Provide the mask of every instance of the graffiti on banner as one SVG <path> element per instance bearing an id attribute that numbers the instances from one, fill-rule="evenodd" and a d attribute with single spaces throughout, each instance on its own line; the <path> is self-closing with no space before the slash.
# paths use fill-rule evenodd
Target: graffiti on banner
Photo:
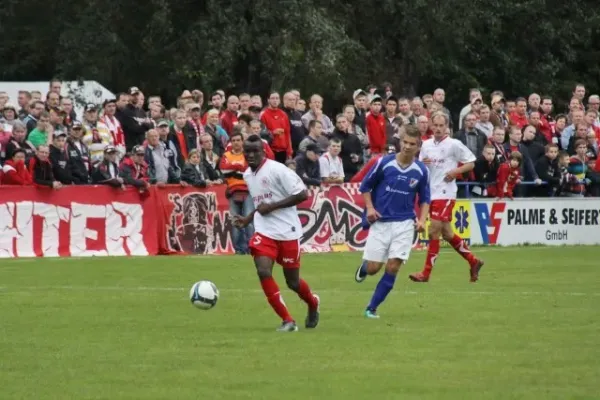
<path id="1" fill-rule="evenodd" d="M 169 218 L 167 233 L 167 245 L 171 251 L 199 254 L 216 254 L 231 253 L 232 249 L 230 237 L 232 226 L 227 203 L 227 208 L 222 204 L 226 197 L 219 199 L 218 192 L 205 191 L 201 192 L 193 191 L 185 193 L 172 192 L 168 194 L 168 200 L 172 208 Z"/>
<path id="2" fill-rule="evenodd" d="M 349 251 L 360 250 L 364 247 L 368 232 L 362 229 L 362 217 L 364 200 L 358 190 L 359 184 L 347 184 L 343 185 L 333 185 L 310 189 L 309 198 L 298 207 L 298 211 L 303 228 L 303 236 L 301 240 L 301 247 L 303 251 L 308 252 Z"/>

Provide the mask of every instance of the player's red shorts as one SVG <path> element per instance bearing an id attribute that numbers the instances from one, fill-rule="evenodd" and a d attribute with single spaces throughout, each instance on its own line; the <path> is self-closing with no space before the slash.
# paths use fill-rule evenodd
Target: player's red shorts
<path id="1" fill-rule="evenodd" d="M 264 256 L 270 258 L 285 268 L 300 268 L 300 244 L 298 239 L 285 241 L 281 241 L 275 240 L 255 232 L 249 242 L 249 248 L 253 257 Z"/>
<path id="2" fill-rule="evenodd" d="M 453 199 L 442 199 L 438 200 L 432 200 L 430 206 L 430 219 L 443 222 L 451 222 L 452 218 L 452 212 L 456 201 Z"/>

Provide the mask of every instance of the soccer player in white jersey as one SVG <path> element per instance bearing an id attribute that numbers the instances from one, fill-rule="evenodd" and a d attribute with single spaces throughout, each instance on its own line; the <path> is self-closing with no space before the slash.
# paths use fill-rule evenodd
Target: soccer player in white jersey
<path id="1" fill-rule="evenodd" d="M 430 209 L 429 244 L 423 272 L 412 274 L 408 277 L 415 282 L 428 282 L 432 270 L 439 254 L 440 244 L 440 236 L 445 240 L 470 264 L 470 282 L 478 281 L 479 272 L 483 265 L 483 261 L 476 258 L 467 245 L 459 236 L 454 233 L 451 224 L 452 214 L 457 192 L 456 177 L 473 169 L 476 158 L 468 148 L 460 141 L 452 138 L 447 135 L 449 121 L 447 115 L 443 113 L 435 113 L 431 119 L 433 132 L 433 137 L 425 141 L 422 146 L 419 158 L 428 168 L 430 173 L 431 201 Z M 464 165 L 458 167 L 459 162 Z"/>
<path id="2" fill-rule="evenodd" d="M 249 246 L 265 296 L 273 309 L 282 320 L 282 324 L 277 330 L 283 332 L 298 331 L 296 323 L 290 314 L 281 296 L 279 288 L 272 275 L 273 266 L 275 262 L 282 266 L 287 285 L 292 290 L 308 305 L 308 314 L 305 321 L 305 328 L 315 328 L 319 321 L 319 297 L 311 292 L 309 285 L 299 276 L 300 260 L 300 239 L 302 235 L 302 226 L 295 206 L 307 199 L 307 190 L 299 176 L 283 164 L 266 158 L 264 154 L 262 141 L 259 136 L 254 135 L 247 138 L 244 144 L 244 154 L 249 167 L 243 175 L 256 209 L 246 217 L 234 215 L 234 224 L 239 228 L 245 227 L 253 220 L 255 232 L 250 241 Z"/>
<path id="3" fill-rule="evenodd" d="M 401 137 L 401 150 L 398 154 L 387 155 L 379 159 L 362 182 L 360 188 L 365 200 L 366 218 L 371 225 L 363 256 L 363 263 L 356 272 L 355 279 L 358 283 L 364 281 L 367 275 L 375 275 L 387 260 L 384 274 L 377 285 L 364 314 L 367 318 L 378 318 L 377 309 L 392 289 L 401 265 L 408 260 L 413 243 L 414 230 L 423 231 L 429 208 L 430 197 L 429 176 L 427 168 L 423 163 L 416 160 L 415 156 L 419 149 L 420 134 L 416 126 L 408 125 Z M 415 203 L 417 195 L 420 206 L 420 216 L 416 220 Z"/>

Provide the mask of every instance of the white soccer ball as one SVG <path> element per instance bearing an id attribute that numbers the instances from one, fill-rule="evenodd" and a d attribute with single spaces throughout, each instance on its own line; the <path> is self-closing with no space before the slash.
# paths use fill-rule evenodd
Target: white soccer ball
<path id="1" fill-rule="evenodd" d="M 196 307 L 200 309 L 207 310 L 213 308 L 216 304 L 218 300 L 219 296 L 219 290 L 213 282 L 204 280 L 195 283 L 192 287 L 190 291 L 190 300 L 192 304 Z"/>

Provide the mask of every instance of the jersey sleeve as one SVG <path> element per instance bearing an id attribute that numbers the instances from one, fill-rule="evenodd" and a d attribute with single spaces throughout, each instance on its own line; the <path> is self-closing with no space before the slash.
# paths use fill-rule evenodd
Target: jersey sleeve
<path id="1" fill-rule="evenodd" d="M 283 192 L 287 194 L 288 196 L 292 196 L 300 193 L 306 189 L 306 187 L 299 176 L 293 171 L 286 167 L 282 166 L 282 168 L 278 168 L 277 176 L 278 176 L 279 183 L 283 189 Z"/>
<path id="2" fill-rule="evenodd" d="M 418 159 L 419 161 L 423 161 L 426 157 L 426 148 L 423 144 L 421 147 L 421 150 L 419 152 Z"/>
<path id="3" fill-rule="evenodd" d="M 377 162 L 370 170 L 365 177 L 361 183 L 359 191 L 363 193 L 372 191 L 380 180 L 381 174 L 382 161 L 384 157 L 380 157 Z"/>
<path id="4" fill-rule="evenodd" d="M 428 169 L 424 166 L 421 166 L 421 170 L 423 173 L 422 177 L 419 182 L 419 204 L 431 204 L 431 197 L 429 173 Z"/>
<path id="5" fill-rule="evenodd" d="M 463 164 L 468 163 L 475 162 L 476 158 L 474 154 L 459 140 L 454 140 L 454 150 L 457 161 L 463 163 Z"/>

